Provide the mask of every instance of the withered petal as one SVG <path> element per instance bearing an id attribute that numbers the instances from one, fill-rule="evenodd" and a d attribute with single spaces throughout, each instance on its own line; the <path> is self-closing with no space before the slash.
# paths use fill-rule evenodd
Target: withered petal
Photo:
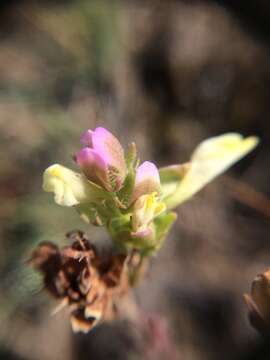
<path id="1" fill-rule="evenodd" d="M 97 323 L 104 320 L 108 321 L 114 318 L 117 313 L 116 308 L 116 302 L 124 295 L 128 288 L 128 274 L 127 269 L 128 259 L 127 255 L 119 254 L 108 254 L 104 255 L 98 254 L 92 244 L 88 241 L 83 233 L 77 231 L 67 235 L 75 241 L 69 246 L 66 246 L 60 249 L 55 245 L 50 243 L 41 244 L 33 254 L 31 265 L 43 273 L 45 288 L 49 292 L 56 298 L 62 300 L 53 313 L 60 311 L 63 307 L 67 306 L 73 331 L 86 333 L 92 329 Z"/>
<path id="2" fill-rule="evenodd" d="M 251 292 L 251 296 L 253 300 L 256 304 L 263 318 L 267 319 L 269 322 L 270 318 L 270 303 L 269 282 L 264 274 L 261 274 L 256 277 L 252 283 Z"/>
<path id="3" fill-rule="evenodd" d="M 56 266 L 58 269 L 60 265 L 60 257 L 59 248 L 54 244 L 50 242 L 43 242 L 38 245 L 37 249 L 33 251 L 31 258 L 28 260 L 28 264 L 32 266 L 38 270 L 44 272 L 48 272 L 52 267 L 55 271 Z"/>
<path id="4" fill-rule="evenodd" d="M 66 298 L 63 298 L 55 308 L 51 311 L 51 315 L 53 316 L 55 315 L 67 306 L 69 302 L 68 297 L 64 297 Z"/>
<path id="5" fill-rule="evenodd" d="M 88 305 L 86 305 L 85 309 L 84 314 L 87 319 L 90 318 L 95 318 L 97 322 L 98 321 L 102 318 L 104 310 L 105 304 L 106 306 L 105 299 L 105 298 L 98 301 L 96 301 L 92 304 Z"/>
<path id="6" fill-rule="evenodd" d="M 70 316 L 70 320 L 73 332 L 77 333 L 80 332 L 87 333 L 97 324 L 98 320 L 95 318 L 85 318 L 82 310 L 80 309 L 75 312 Z"/>
<path id="7" fill-rule="evenodd" d="M 244 294 L 244 299 L 249 311 L 248 314 L 249 320 L 252 327 L 262 334 L 266 334 L 269 330 L 269 326 L 263 317 L 259 310 L 257 305 L 252 298 L 248 294 Z"/>

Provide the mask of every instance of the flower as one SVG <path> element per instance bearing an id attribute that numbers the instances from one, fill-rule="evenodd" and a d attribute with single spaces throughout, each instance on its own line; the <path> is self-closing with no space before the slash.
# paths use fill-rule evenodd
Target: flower
<path id="1" fill-rule="evenodd" d="M 157 193 L 159 194 L 161 189 L 159 172 L 155 164 L 151 162 L 148 161 L 144 161 L 138 168 L 136 172 L 134 187 L 133 192 L 131 198 L 131 203 L 133 202 L 141 196 L 146 194 Z"/>
<path id="2" fill-rule="evenodd" d="M 154 191 L 154 193 L 142 195 L 135 201 L 134 208 L 132 216 L 132 236 L 139 237 L 148 237 L 152 235 L 151 222 L 152 224 L 153 219 L 165 211 L 166 207 L 164 203 L 158 201 L 157 195 Z"/>
<path id="3" fill-rule="evenodd" d="M 126 174 L 126 167 L 124 154 L 124 150 L 119 142 L 109 131 L 102 127 L 98 127 L 94 131 L 88 130 L 81 136 L 81 142 L 86 146 L 79 151 L 75 157 L 76 161 L 87 178 L 91 181 L 103 187 L 109 191 L 117 191 L 122 187 Z"/>
<path id="4" fill-rule="evenodd" d="M 54 164 L 45 170 L 43 178 L 43 190 L 54 193 L 56 203 L 65 206 L 74 206 L 83 219 L 95 225 L 106 226 L 114 241 L 126 249 L 140 249 L 152 247 L 153 251 L 159 249 L 176 216 L 168 211 L 190 198 L 208 183 L 253 149 L 259 141 L 256 137 L 249 137 L 245 139 L 239 134 L 231 133 L 211 138 L 202 142 L 195 150 L 191 157 L 190 162 L 158 169 L 154 163 L 147 161 L 138 166 L 136 147 L 132 143 L 125 160 L 123 148 L 117 139 L 106 129 L 99 127 L 94 130 L 88 130 L 82 135 L 81 140 L 85 147 L 81 149 L 75 157 L 77 162 L 82 170 L 83 174 L 77 173 L 58 164 Z"/>
<path id="5" fill-rule="evenodd" d="M 44 287 L 56 298 L 61 300 L 60 307 L 67 306 L 73 331 L 87 332 L 99 322 L 109 320 L 117 314 L 119 302 L 142 274 L 146 259 L 160 249 L 171 227 L 177 218 L 177 214 L 171 210 L 194 195 L 204 186 L 253 149 L 258 143 L 258 139 L 254 137 L 243 138 L 240 134 L 231 133 L 211 138 L 202 142 L 192 154 L 190 162 L 158 169 L 154 163 L 147 161 L 138 166 L 136 147 L 132 143 L 126 156 L 120 142 L 107 130 L 99 126 L 94 131 L 88 130 L 83 134 L 81 140 L 85 146 L 74 156 L 83 173 L 77 173 L 59 164 L 55 164 L 46 169 L 43 176 L 43 190 L 54 193 L 56 203 L 65 206 L 74 206 L 83 219 L 93 224 L 106 227 L 114 242 L 111 253 L 99 252 L 86 238 L 83 233 L 77 232 L 67 236 L 73 240 L 72 245 L 60 248 L 51 243 L 42 243 L 34 252 L 30 263 L 43 275 Z M 270 307 L 269 297 L 270 271 L 268 270 L 253 281 L 251 295 L 245 295 L 252 323 L 259 331 L 270 330 Z"/>
<path id="6" fill-rule="evenodd" d="M 131 235 L 134 238 L 148 239 L 153 237 L 153 232 L 152 221 L 166 209 L 166 204 L 159 202 L 160 188 L 160 178 L 158 170 L 155 164 L 146 160 L 137 169 L 135 178 L 134 187 L 130 202 L 134 203 L 132 215 L 131 226 L 132 230 Z"/>
<path id="7" fill-rule="evenodd" d="M 160 169 L 161 184 L 163 199 L 168 208 L 172 209 L 187 200 L 200 190 L 207 184 L 255 148 L 259 141 L 257 137 L 253 136 L 244 139 L 239 133 L 229 133 L 223 135 L 210 138 L 202 142 L 195 150 L 192 155 L 189 163 L 171 166 Z"/>
<path id="8" fill-rule="evenodd" d="M 72 206 L 84 203 L 96 201 L 99 197 L 104 197 L 104 192 L 94 185 L 89 182 L 84 176 L 69 169 L 63 166 L 58 164 L 54 164 L 46 169 L 43 175 L 43 190 L 47 192 L 53 192 L 55 195 L 55 202 L 60 205 L 65 206 Z"/>

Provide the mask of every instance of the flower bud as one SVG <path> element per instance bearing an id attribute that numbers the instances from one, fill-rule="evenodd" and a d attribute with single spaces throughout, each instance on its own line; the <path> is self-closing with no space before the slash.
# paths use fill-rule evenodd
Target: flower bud
<path id="1" fill-rule="evenodd" d="M 133 202 L 141 196 L 147 194 L 156 193 L 160 193 L 160 178 L 158 170 L 155 164 L 151 162 L 147 161 L 146 161 L 140 165 L 137 170 L 136 173 L 134 188 L 133 193 L 131 199 L 131 203 Z"/>
<path id="2" fill-rule="evenodd" d="M 109 181 L 107 165 L 99 154 L 94 150 L 90 148 L 83 148 L 78 152 L 76 156 L 76 160 L 78 164 L 83 171 L 86 177 L 91 181 L 97 184 L 99 184 L 106 188 Z"/>
<path id="3" fill-rule="evenodd" d="M 98 127 L 94 131 L 88 130 L 81 136 L 81 141 L 86 147 L 80 150 L 75 157 L 78 164 L 88 179 L 103 187 L 109 191 L 117 191 L 122 187 L 126 174 L 126 166 L 123 148 L 119 142 L 109 131 L 102 127 Z"/>

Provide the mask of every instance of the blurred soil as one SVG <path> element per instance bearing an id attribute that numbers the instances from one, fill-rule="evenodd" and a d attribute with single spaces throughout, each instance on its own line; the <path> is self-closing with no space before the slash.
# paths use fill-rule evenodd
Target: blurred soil
<path id="1" fill-rule="evenodd" d="M 51 1 L 1 1 L 0 14 L 0 175 L 0 292 L 0 359 L 25 360 L 146 359 L 146 353 L 156 359 L 156 355 L 143 349 L 137 331 L 124 321 L 99 327 L 86 336 L 71 334 L 66 313 L 60 313 L 53 317 L 49 315 L 54 305 L 41 291 L 38 280 L 24 264 L 34 245 L 45 239 L 65 243 L 64 233 L 74 228 L 85 230 L 93 241 L 103 243 L 108 239 L 101 229 L 87 228 L 71 209 L 56 206 L 51 195 L 41 193 L 41 172 L 50 164 L 58 162 L 74 168 L 72 155 L 79 147 L 79 136 L 87 128 L 105 126 L 118 136 L 126 147 L 131 140 L 136 142 L 142 160 L 153 159 L 159 166 L 187 161 L 193 149 L 202 139 L 225 132 L 236 131 L 246 135 L 255 134 L 261 137 L 261 145 L 225 175 L 215 181 L 178 210 L 179 218 L 162 250 L 152 261 L 148 274 L 135 293 L 136 300 L 143 312 L 157 315 L 166 320 L 177 359 L 190 360 L 267 359 L 270 351 L 248 323 L 242 294 L 248 291 L 253 277 L 270 265 L 270 173 L 269 169 L 270 153 L 270 48 L 270 7 L 267 1 L 250 2 L 240 1 L 107 1 L 103 0 Z"/>

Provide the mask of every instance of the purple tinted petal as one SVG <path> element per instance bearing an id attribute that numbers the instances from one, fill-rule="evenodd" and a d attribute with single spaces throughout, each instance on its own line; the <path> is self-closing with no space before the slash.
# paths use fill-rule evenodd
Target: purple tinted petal
<path id="1" fill-rule="evenodd" d="M 98 184 L 105 185 L 107 182 L 107 165 L 106 163 L 98 153 L 94 150 L 90 148 L 87 147 L 82 149 L 77 153 L 76 157 L 76 161 L 88 179 Z"/>
<path id="2" fill-rule="evenodd" d="M 132 197 L 132 202 L 142 195 L 160 191 L 160 179 L 158 170 L 155 164 L 151 162 L 147 161 L 146 161 L 139 166 L 136 173 L 135 183 L 134 190 Z"/>
<path id="3" fill-rule="evenodd" d="M 109 131 L 101 127 L 95 129 L 92 135 L 92 140 L 93 148 L 106 162 L 110 167 L 114 167 L 119 173 L 121 177 L 124 177 L 126 172 L 126 168 L 123 148 L 117 139 L 117 138 L 112 135 Z"/>
<path id="4" fill-rule="evenodd" d="M 151 162 L 147 161 L 144 161 L 138 168 L 136 174 L 136 178 L 135 182 L 138 183 L 140 183 L 146 180 L 150 179 L 157 184 L 160 184 L 160 179 L 159 172 L 155 164 Z"/>
<path id="5" fill-rule="evenodd" d="M 151 228 L 149 228 L 151 227 L 147 228 L 143 230 L 135 232 L 131 232 L 132 237 L 136 238 L 147 239 L 151 238 L 151 237 L 153 234 L 153 232 Z"/>
<path id="6" fill-rule="evenodd" d="M 85 131 L 82 135 L 80 139 L 81 143 L 88 147 L 92 147 L 92 139 L 93 131 L 89 129 Z"/>
<path id="7" fill-rule="evenodd" d="M 88 166 L 86 165 L 92 166 L 92 164 L 97 164 L 98 167 L 104 168 L 106 167 L 106 163 L 98 153 L 94 150 L 90 148 L 86 147 L 85 147 L 78 152 L 76 156 L 76 160 L 79 165 L 83 167 L 84 166 Z"/>

